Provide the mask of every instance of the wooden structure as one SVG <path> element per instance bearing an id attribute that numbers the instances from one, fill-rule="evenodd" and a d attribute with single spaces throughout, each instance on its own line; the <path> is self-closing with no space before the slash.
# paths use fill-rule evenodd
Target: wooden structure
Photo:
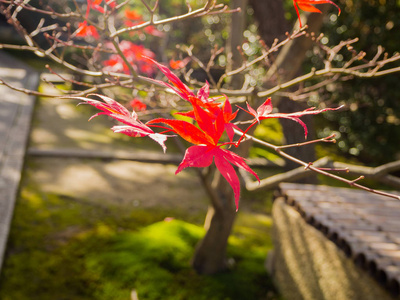
<path id="1" fill-rule="evenodd" d="M 281 183 L 280 188 L 280 195 L 275 201 L 273 209 L 275 250 L 268 265 L 285 299 L 346 299 L 379 300 L 399 298 L 400 290 L 400 201 L 353 189 L 299 184 Z"/>

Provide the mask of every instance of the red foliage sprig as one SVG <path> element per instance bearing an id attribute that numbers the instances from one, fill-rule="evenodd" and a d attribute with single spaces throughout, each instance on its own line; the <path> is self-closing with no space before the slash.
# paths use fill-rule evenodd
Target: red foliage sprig
<path id="1" fill-rule="evenodd" d="M 236 207 L 238 210 L 240 195 L 240 182 L 234 166 L 240 168 L 252 174 L 259 180 L 257 174 L 246 164 L 246 160 L 242 157 L 227 149 L 226 146 L 234 145 L 238 147 L 243 139 L 245 132 L 237 142 L 233 142 L 234 130 L 238 128 L 232 123 L 238 113 L 233 111 L 227 96 L 211 98 L 209 94 L 209 87 L 207 82 L 196 94 L 165 66 L 145 56 L 144 60 L 157 66 L 170 82 L 151 79 L 155 82 L 173 90 L 178 95 L 191 104 L 192 110 L 188 112 L 177 112 L 193 119 L 194 123 L 182 120 L 162 118 L 152 119 L 145 124 L 139 121 L 136 112 L 129 113 L 126 108 L 114 100 L 104 96 L 98 95 L 105 103 L 85 97 L 76 97 L 86 103 L 92 105 L 103 111 L 96 114 L 91 118 L 104 114 L 124 123 L 124 125 L 111 127 L 114 132 L 122 133 L 132 137 L 139 137 L 148 136 L 160 144 L 165 152 L 166 147 L 163 142 L 172 135 L 166 135 L 167 132 L 172 132 L 194 145 L 186 150 L 184 157 L 177 170 L 176 174 L 188 167 L 207 167 L 214 163 L 217 168 L 233 189 Z M 287 114 L 279 113 L 272 113 L 271 99 L 267 99 L 262 105 L 255 110 L 249 105 L 245 111 L 254 117 L 249 129 L 261 120 L 269 118 L 284 118 L 294 120 L 302 125 L 307 136 L 307 127 L 299 118 L 305 115 L 317 114 L 334 109 L 328 108 L 317 110 L 311 108 L 304 111 Z M 228 136 L 229 142 L 224 141 L 224 132 Z M 158 134 L 153 129 L 164 130 Z"/>

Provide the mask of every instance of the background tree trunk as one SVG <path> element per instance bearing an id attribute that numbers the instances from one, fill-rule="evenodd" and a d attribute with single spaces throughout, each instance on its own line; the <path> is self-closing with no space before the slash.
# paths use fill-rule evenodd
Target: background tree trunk
<path id="1" fill-rule="evenodd" d="M 307 51 L 312 48 L 313 43 L 311 39 L 304 36 L 291 41 L 282 48 L 277 57 L 274 64 L 269 70 L 266 77 L 267 85 L 273 85 L 277 82 L 271 82 L 271 78 L 279 75 L 279 82 L 285 82 L 294 78 L 298 75 L 305 57 Z M 255 17 L 259 25 L 259 31 L 261 38 L 265 41 L 267 45 L 271 44 L 276 37 L 283 39 L 290 26 L 284 17 L 283 0 L 271 0 L 267 1 L 249 0 L 253 8 Z M 300 142 L 304 142 L 304 132 L 302 127 L 295 122 L 288 120 L 280 119 L 286 144 L 292 144 Z M 292 101 L 289 98 L 273 96 L 273 101 L 281 113 L 288 113 L 303 110 L 307 108 L 306 103 Z M 315 160 L 315 150 L 314 145 L 308 145 L 306 146 L 289 148 L 286 152 L 306 162 L 311 162 Z M 305 23 L 309 26 L 308 32 L 319 32 L 323 21 L 323 16 L 329 7 L 327 6 L 321 6 L 322 14 L 308 14 Z M 309 130 L 308 140 L 314 139 L 315 135 L 312 117 L 307 116 L 302 118 Z M 286 159 L 286 169 L 290 170 L 299 166 L 296 163 Z M 304 180 L 308 182 L 313 182 L 314 178 L 310 177 Z M 295 26 L 299 26 L 297 21 Z"/>
<path id="2" fill-rule="evenodd" d="M 284 15 L 283 0 L 249 0 L 249 4 L 253 9 L 254 12 L 253 15 L 255 19 L 258 24 L 258 32 L 262 39 L 267 45 L 271 45 L 276 37 L 280 40 L 285 39 L 285 33 L 291 29 L 289 22 L 285 19 Z"/>

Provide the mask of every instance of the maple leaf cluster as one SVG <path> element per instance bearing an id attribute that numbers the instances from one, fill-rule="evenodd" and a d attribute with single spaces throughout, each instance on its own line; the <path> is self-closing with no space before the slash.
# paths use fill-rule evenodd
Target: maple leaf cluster
<path id="1" fill-rule="evenodd" d="M 93 115 L 91 119 L 100 115 L 107 115 L 124 124 L 115 126 L 111 128 L 114 132 L 122 133 L 131 137 L 149 137 L 161 145 L 162 149 L 166 151 L 165 141 L 169 138 L 177 135 L 193 145 L 187 148 L 183 159 L 175 173 L 177 174 L 187 167 L 207 167 L 214 163 L 216 167 L 233 189 L 236 207 L 238 210 L 240 195 L 240 181 L 234 167 L 240 168 L 252 174 L 259 180 L 257 174 L 246 164 L 246 160 L 232 151 L 227 149 L 232 146 L 238 147 L 248 129 L 264 119 L 273 118 L 284 118 L 294 120 L 303 126 L 306 136 L 308 127 L 299 118 L 304 115 L 316 114 L 333 109 L 328 108 L 320 110 L 309 109 L 299 112 L 286 114 L 282 113 L 272 113 L 273 109 L 270 98 L 255 110 L 249 105 L 245 111 L 255 118 L 237 142 L 234 141 L 234 129 L 241 130 L 232 122 L 236 117 L 237 111 L 233 111 L 229 100 L 226 96 L 210 97 L 209 86 L 207 82 L 199 90 L 196 94 L 186 85 L 170 70 L 165 66 L 148 57 L 141 58 L 158 67 L 167 78 L 168 82 L 152 79 L 148 80 L 170 89 L 183 99 L 190 103 L 192 110 L 185 112 L 178 112 L 177 114 L 189 117 L 193 122 L 178 119 L 156 118 L 142 124 L 134 109 L 131 113 L 120 103 L 106 96 L 93 94 L 104 101 L 100 101 L 84 97 L 75 97 L 87 103 L 103 111 Z M 135 101 L 132 106 L 138 110 L 142 107 L 139 102 Z M 224 134 L 226 134 L 228 141 L 224 141 Z"/>
<path id="2" fill-rule="evenodd" d="M 87 0 L 87 8 L 85 16 L 85 21 L 80 23 L 79 24 L 76 34 L 76 36 L 81 37 L 93 36 L 95 39 L 99 39 L 100 37 L 99 33 L 94 25 L 88 25 L 87 19 L 88 20 L 91 9 L 93 9 L 103 14 L 105 13 L 105 8 L 103 7 L 115 8 L 116 4 L 116 0 L 111 0 L 105 1 L 105 2 L 104 6 L 99 5 L 104 1 L 102 0 Z"/>
<path id="3" fill-rule="evenodd" d="M 144 57 L 150 57 L 154 58 L 155 54 L 150 50 L 146 48 L 142 45 L 138 45 L 132 42 L 124 40 L 119 43 L 119 47 L 126 59 L 129 64 L 134 68 L 136 72 L 140 72 L 145 74 L 149 76 L 154 73 L 154 69 L 153 65 L 148 62 Z M 121 72 L 126 74 L 130 73 L 128 66 L 123 59 L 120 54 L 112 54 L 107 60 L 103 61 L 104 69 L 105 71 L 116 72 Z M 111 43 L 107 43 L 106 46 L 111 49 L 115 50 L 115 46 Z"/>
<path id="4" fill-rule="evenodd" d="M 152 75 L 153 69 L 146 61 L 141 59 L 144 56 L 155 58 L 153 52 L 141 45 L 137 45 L 131 42 L 124 41 L 119 45 L 127 61 L 132 65 L 136 72 L 139 71 L 147 75 Z M 95 10 L 103 14 L 104 14 L 109 10 L 115 9 L 116 5 L 116 0 L 110 0 L 106 1 L 100 0 L 87 0 L 87 7 L 84 21 L 80 23 L 76 32 L 76 37 L 92 37 L 99 40 L 100 36 L 97 30 L 96 26 L 88 24 L 89 15 L 91 10 Z M 335 3 L 330 0 L 293 0 L 293 2 L 300 25 L 301 28 L 302 26 L 299 10 L 300 9 L 304 11 L 321 13 L 322 12 L 313 5 L 329 3 L 337 7 L 340 15 L 340 9 Z M 112 54 L 108 59 L 102 62 L 106 71 L 117 72 L 122 72 L 129 75 L 129 69 L 125 62 L 119 54 Z M 125 26 L 130 27 L 136 26 L 144 23 L 143 16 L 135 10 L 125 9 L 124 14 L 125 18 L 124 22 Z M 144 33 L 163 38 L 164 34 L 153 26 L 147 26 L 143 29 Z M 173 69 L 179 69 L 185 67 L 189 60 L 170 60 L 170 67 Z M 109 42 L 108 47 L 113 49 L 115 47 Z"/>
<path id="5" fill-rule="evenodd" d="M 136 72 L 150 76 L 154 75 L 156 66 L 167 77 L 168 82 L 147 78 L 151 82 L 169 89 L 191 105 L 192 109 L 186 112 L 177 112 L 177 114 L 188 117 L 191 121 L 175 119 L 157 118 L 144 123 L 140 121 L 136 112 L 146 110 L 146 105 L 137 99 L 131 100 L 129 104 L 133 111 L 131 112 L 125 107 L 113 99 L 102 95 L 93 94 L 103 101 L 85 97 L 76 97 L 84 103 L 92 105 L 102 111 L 91 117 L 91 119 L 100 115 L 107 115 L 123 124 L 111 127 L 114 132 L 120 133 L 133 137 L 149 137 L 155 141 L 166 151 L 165 141 L 169 138 L 177 135 L 192 144 L 186 151 L 182 161 L 176 170 L 176 174 L 188 167 L 207 167 L 214 163 L 216 167 L 233 189 L 236 207 L 238 209 L 240 194 L 240 181 L 235 168 L 240 168 L 252 174 L 259 180 L 257 174 L 246 164 L 246 160 L 229 149 L 239 146 L 249 129 L 264 119 L 275 118 L 283 118 L 292 120 L 302 125 L 306 138 L 308 133 L 305 123 L 299 118 L 305 115 L 316 114 L 332 109 L 316 110 L 312 108 L 299 112 L 285 114 L 281 113 L 274 113 L 270 97 L 255 110 L 247 103 L 247 109 L 240 108 L 254 118 L 246 130 L 242 131 L 233 122 L 237 115 L 237 111 L 233 111 L 229 99 L 224 95 L 211 98 L 207 81 L 196 94 L 183 83 L 170 69 L 154 60 L 156 54 L 143 46 L 124 40 L 118 44 L 119 52 L 111 42 L 103 44 L 108 48 L 115 51 L 103 63 L 105 71 L 125 73 L 129 74 L 132 67 Z M 87 8 L 84 22 L 80 23 L 76 32 L 76 36 L 85 37 L 90 36 L 99 40 L 99 35 L 94 25 L 88 25 L 90 11 L 95 10 L 104 14 L 116 8 L 116 0 L 87 0 Z M 292 0 L 301 26 L 299 9 L 310 12 L 322 12 L 312 5 L 328 3 L 338 6 L 330 0 Z M 143 24 L 144 20 L 141 14 L 134 10 L 125 9 L 124 14 L 125 18 L 124 25 L 130 27 Z M 191 58 L 187 58 L 183 60 L 172 60 L 168 63 L 172 69 L 184 68 Z M 142 29 L 145 33 L 160 37 L 164 34 L 152 26 L 148 26 Z M 238 140 L 234 141 L 235 129 L 242 134 Z"/>
<path id="6" fill-rule="evenodd" d="M 146 60 L 142 59 L 144 56 L 154 58 L 155 56 L 153 52 L 142 45 L 138 45 L 130 41 L 123 40 L 118 45 L 123 55 L 136 72 L 140 72 L 149 76 L 153 74 L 154 70 L 153 66 L 149 64 Z M 95 10 L 104 15 L 107 11 L 116 7 L 116 0 L 110 0 L 106 1 L 100 0 L 87 0 L 87 8 L 84 21 L 80 23 L 76 32 L 76 36 L 84 38 L 91 37 L 97 40 L 101 38 L 95 25 L 89 25 L 88 21 L 91 10 Z M 130 73 L 129 68 L 123 58 L 116 52 L 115 54 L 111 54 L 109 58 L 103 61 L 104 71 L 117 72 L 128 74 Z M 130 27 L 144 23 L 142 15 L 136 11 L 127 9 L 124 11 L 126 20 L 124 22 L 126 26 Z M 163 37 L 165 35 L 153 26 L 148 26 L 143 29 L 145 33 L 159 37 Z M 115 51 L 116 51 L 114 45 L 110 42 L 105 43 L 106 47 Z"/>

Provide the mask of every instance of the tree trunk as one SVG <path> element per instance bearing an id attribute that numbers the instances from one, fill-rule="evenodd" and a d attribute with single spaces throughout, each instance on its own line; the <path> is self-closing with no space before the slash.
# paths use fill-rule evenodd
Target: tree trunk
<path id="1" fill-rule="evenodd" d="M 271 45 L 276 38 L 281 40 L 285 38 L 285 33 L 289 31 L 291 28 L 284 16 L 285 12 L 283 6 L 283 0 L 249 0 L 249 5 L 253 8 L 254 14 L 253 12 L 254 17 L 258 24 L 258 32 L 263 40 L 267 46 Z"/>
<path id="2" fill-rule="evenodd" d="M 274 64 L 268 71 L 266 77 L 267 85 L 274 85 L 268 81 L 279 73 L 279 81 L 285 82 L 295 78 L 298 74 L 306 53 L 312 47 L 313 41 L 309 38 L 301 37 L 291 41 L 281 49 L 276 59 Z M 254 10 L 254 15 L 259 25 L 259 33 L 267 45 L 272 43 L 273 39 L 277 37 L 283 38 L 289 27 L 288 23 L 284 18 L 284 13 L 282 0 L 273 0 L 267 1 L 249 0 Z M 304 133 L 303 128 L 296 123 L 289 120 L 280 119 L 281 124 L 285 138 L 287 144 L 291 144 L 304 142 Z M 289 113 L 304 110 L 308 106 L 304 103 L 300 103 L 293 101 L 288 98 L 275 96 L 273 99 L 281 113 Z M 286 152 L 306 162 L 313 162 L 315 159 L 315 152 L 313 144 L 306 146 L 289 148 Z M 323 19 L 323 14 L 308 14 L 306 23 L 309 27 L 309 32 L 319 32 Z M 302 119 L 309 129 L 308 140 L 315 138 L 312 117 L 303 117 Z M 286 159 L 286 169 L 290 170 L 298 166 L 298 164 Z M 323 12 L 327 12 L 328 6 L 321 6 Z M 307 180 L 310 184 L 314 179 L 310 177 Z"/>
<path id="3" fill-rule="evenodd" d="M 215 170 L 213 185 L 207 188 L 213 203 L 208 210 L 205 222 L 206 235 L 199 243 L 196 248 L 192 263 L 193 268 L 200 274 L 215 274 L 227 268 L 226 250 L 229 236 L 233 226 L 236 214 L 232 189 L 228 183 L 221 175 L 218 170 Z M 231 29 L 228 47 L 230 50 L 228 69 L 234 69 L 239 67 L 242 63 L 242 57 L 237 47 L 241 47 L 243 40 L 243 32 L 245 28 L 247 0 L 232 0 L 230 6 L 234 9 L 240 7 L 242 12 L 232 14 L 231 19 Z M 240 75 L 232 77 L 231 86 L 236 89 L 240 89 L 243 83 L 243 76 Z M 204 186 L 208 184 L 203 182 Z"/>
<path id="4" fill-rule="evenodd" d="M 193 268 L 200 274 L 214 274 L 226 269 L 227 265 L 226 251 L 228 239 L 232 229 L 236 214 L 233 196 L 233 192 L 231 187 L 219 172 L 215 170 L 214 175 L 213 182 L 210 186 L 203 178 L 203 183 L 210 195 L 212 205 L 209 207 L 204 226 L 207 231 L 205 236 L 199 243 L 196 248 L 192 263 Z"/>
<path id="5" fill-rule="evenodd" d="M 291 144 L 300 143 L 305 141 L 304 136 L 304 128 L 297 123 L 291 120 L 287 120 L 281 119 L 280 121 L 285 139 L 286 144 Z M 313 144 L 300 147 L 294 147 L 286 149 L 285 152 L 289 154 L 306 162 L 311 162 L 315 161 L 315 149 Z M 278 105 L 279 112 L 284 113 L 291 113 L 297 111 L 301 111 L 309 107 L 304 103 L 299 103 L 291 100 L 287 98 L 281 98 Z M 306 116 L 301 118 L 307 126 L 309 132 L 308 135 L 307 140 L 311 140 L 315 138 L 315 134 L 314 129 L 313 120 L 312 116 Z M 299 164 L 290 160 L 286 160 L 285 170 L 290 170 L 299 167 Z M 315 177 L 311 176 L 297 181 L 303 183 L 315 183 Z"/>
<path id="6" fill-rule="evenodd" d="M 209 209 L 206 219 L 205 226 L 207 232 L 205 236 L 199 243 L 196 248 L 192 263 L 193 268 L 200 274 L 213 274 L 224 270 L 227 266 L 226 251 L 228 239 L 231 232 L 236 215 L 234 205 L 232 189 L 223 177 L 216 170 L 215 175 L 215 183 L 211 188 L 208 183 L 203 182 L 210 195 L 212 204 Z M 281 0 L 271 0 L 267 1 L 253 0 L 249 0 L 254 9 L 254 14 L 260 26 L 260 33 L 265 41 L 269 42 L 278 37 L 282 37 L 289 27 L 288 23 L 284 20 L 284 12 Z M 231 57 L 230 65 L 234 68 L 241 65 L 241 57 L 234 54 L 236 47 L 242 45 L 243 30 L 246 7 L 247 0 L 232 0 L 233 8 L 241 6 L 242 10 L 242 14 L 234 14 L 232 17 L 232 27 L 230 44 L 230 48 L 233 53 Z M 301 45 L 296 47 L 306 46 L 293 55 L 294 48 L 289 48 L 285 55 L 281 56 L 283 58 L 277 66 L 278 70 L 283 67 L 288 67 L 288 72 L 285 76 L 285 81 L 294 77 L 297 73 L 300 67 L 305 54 L 305 49 L 308 49 L 311 45 Z M 303 136 L 303 132 L 298 134 L 293 132 L 292 124 L 287 123 L 283 125 L 286 138 L 290 144 L 291 137 Z M 236 89 L 241 87 L 242 81 L 241 77 L 233 78 L 231 83 Z M 305 157 L 305 155 L 313 154 L 312 150 L 305 153 L 299 153 L 298 157 L 307 161 L 313 161 Z M 291 111 L 296 111 L 293 101 L 288 102 Z M 292 59 L 296 59 L 294 64 L 288 61 Z M 303 130 L 300 125 L 296 130 Z M 280 109 L 285 110 L 285 108 L 282 104 Z M 246 156 L 242 151 L 241 155 Z"/>
<path id="7" fill-rule="evenodd" d="M 195 254 L 192 261 L 193 268 L 200 274 L 214 274 L 227 268 L 227 264 L 226 251 L 228 239 L 232 229 L 236 213 L 234 208 L 228 208 L 224 210 L 217 210 L 211 205 L 207 214 L 206 227 L 208 224 L 208 229 L 205 236 L 196 247 Z M 232 201 L 232 197 L 228 200 Z"/>

